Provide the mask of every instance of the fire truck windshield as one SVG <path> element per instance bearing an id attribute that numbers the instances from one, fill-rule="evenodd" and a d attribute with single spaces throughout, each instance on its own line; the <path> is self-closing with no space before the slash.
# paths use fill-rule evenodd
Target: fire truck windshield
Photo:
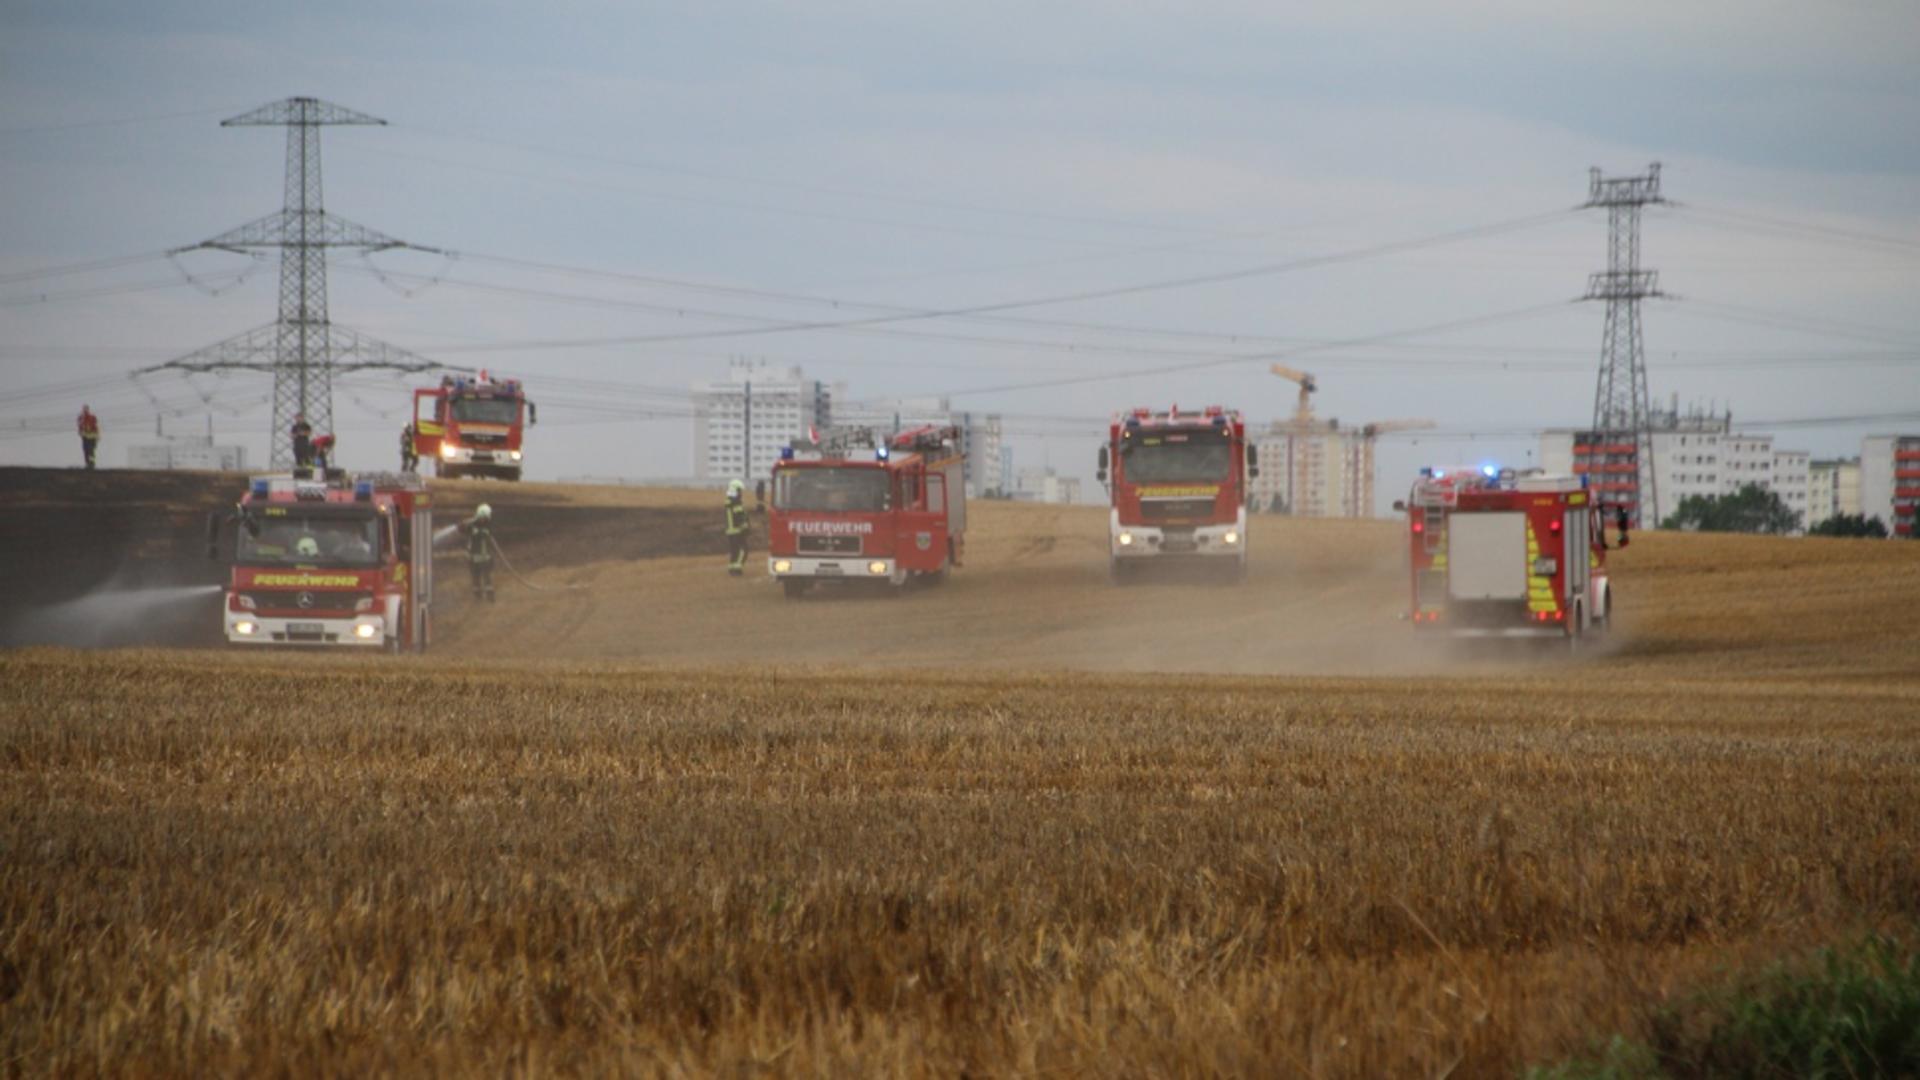
<path id="1" fill-rule="evenodd" d="M 480 423 L 510 425 L 516 422 L 519 416 L 519 402 L 516 398 L 494 397 L 455 397 L 451 404 L 453 421 L 464 423 Z"/>
<path id="2" fill-rule="evenodd" d="M 367 512 L 346 513 L 317 511 L 295 506 L 285 507 L 274 506 L 251 511 L 241 524 L 236 559 L 242 565 L 307 565 L 349 567 L 370 567 L 378 564 L 380 545 L 379 520 Z"/>
<path id="3" fill-rule="evenodd" d="M 781 469 L 775 477 L 774 504 L 777 509 L 789 511 L 826 511 L 871 512 L 886 511 L 890 506 L 890 477 L 885 469 L 874 467 L 810 467 Z"/>
<path id="4" fill-rule="evenodd" d="M 1138 435 L 1122 444 L 1123 478 L 1131 484 L 1218 482 L 1226 480 L 1231 462 L 1233 445 L 1226 435 L 1209 431 Z"/>

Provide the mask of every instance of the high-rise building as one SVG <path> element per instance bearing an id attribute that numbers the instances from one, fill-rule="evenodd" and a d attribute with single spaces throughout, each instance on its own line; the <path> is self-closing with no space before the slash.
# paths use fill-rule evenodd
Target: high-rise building
<path id="1" fill-rule="evenodd" d="M 1297 420 L 1274 421 L 1265 432 L 1251 433 L 1261 474 L 1250 481 L 1249 491 L 1254 511 L 1279 510 L 1302 517 L 1371 517 L 1372 478 L 1358 475 L 1371 464 L 1371 456 L 1363 453 L 1363 433 L 1357 429 L 1344 429 L 1332 421 L 1312 420 L 1303 428 Z"/>
<path id="2" fill-rule="evenodd" d="M 1680 412 L 1676 405 L 1672 410 L 1653 412 L 1649 476 L 1654 497 L 1643 518 L 1647 527 L 1656 527 L 1690 496 L 1715 497 L 1733 494 L 1750 483 L 1777 493 L 1788 508 L 1802 514 L 1801 527 L 1806 528 L 1811 504 L 1810 456 L 1804 451 L 1775 450 L 1772 436 L 1733 432 L 1731 413 Z M 1612 473 L 1638 469 L 1624 444 L 1617 455 L 1588 431 L 1552 430 L 1541 435 L 1540 462 L 1547 473 L 1585 473 L 1592 477 L 1590 484 L 1604 501 Z"/>
<path id="3" fill-rule="evenodd" d="M 1860 464 L 1860 485 L 1861 513 L 1869 517 L 1878 517 L 1894 537 L 1907 538 L 1915 536 L 1917 511 L 1920 507 L 1920 435 L 1871 436 L 1863 440 Z"/>
<path id="4" fill-rule="evenodd" d="M 1052 467 L 1029 467 L 1018 471 L 1011 495 L 1015 500 L 1059 504 L 1077 504 L 1080 500 L 1080 485 L 1077 477 L 1059 475 Z"/>
<path id="5" fill-rule="evenodd" d="M 807 379 L 800 367 L 774 368 L 761 364 L 735 361 L 724 380 L 694 384 L 693 458 L 696 478 L 717 482 L 738 477 L 749 484 L 768 478 L 783 449 L 812 430 L 824 429 L 832 423 L 831 391 L 820 381 Z"/>

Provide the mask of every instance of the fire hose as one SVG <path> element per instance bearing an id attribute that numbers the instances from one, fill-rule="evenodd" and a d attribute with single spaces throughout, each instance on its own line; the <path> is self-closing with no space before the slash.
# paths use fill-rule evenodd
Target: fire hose
<path id="1" fill-rule="evenodd" d="M 567 591 L 589 588 L 584 583 L 574 583 L 551 586 L 544 586 L 534 582 L 519 572 L 513 565 L 495 539 L 489 533 L 488 542 L 492 550 L 513 577 L 523 585 L 534 591 Z"/>

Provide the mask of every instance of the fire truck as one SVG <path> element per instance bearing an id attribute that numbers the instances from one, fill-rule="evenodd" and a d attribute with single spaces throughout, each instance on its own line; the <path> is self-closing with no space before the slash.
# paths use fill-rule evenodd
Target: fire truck
<path id="1" fill-rule="evenodd" d="M 1257 449 L 1248 443 L 1242 415 L 1216 405 L 1199 412 L 1182 413 L 1176 406 L 1161 414 L 1142 407 L 1112 418 L 1107 444 L 1099 448 L 1097 478 L 1108 487 L 1111 503 L 1109 518 L 1109 571 L 1114 583 L 1125 582 L 1137 568 L 1155 563 L 1186 560 L 1223 566 L 1237 577 L 1245 574 L 1248 544 L 1246 507 L 1249 481 L 1258 476 Z"/>
<path id="2" fill-rule="evenodd" d="M 772 503 L 769 515 L 769 570 L 790 599 L 802 595 L 816 583 L 866 580 L 897 590 L 911 579 L 942 580 L 951 568 L 962 565 L 966 519 L 963 446 L 958 428 L 926 426 L 884 438 L 864 429 L 848 429 L 785 448 L 772 473 Z"/>
<path id="3" fill-rule="evenodd" d="M 484 369 L 475 377 L 447 374 L 438 386 L 414 390 L 414 452 L 419 458 L 433 460 L 439 477 L 488 476 L 517 481 L 522 475 L 524 429 L 536 423 L 537 412 L 518 379 L 493 380 Z"/>
<path id="4" fill-rule="evenodd" d="M 1407 513 L 1411 575 L 1410 620 L 1417 629 L 1458 637 L 1563 639 L 1575 648 L 1585 635 L 1603 632 L 1611 625 L 1614 597 L 1607 566 L 1606 507 L 1596 503 L 1580 477 L 1484 467 L 1423 469 L 1406 502 L 1396 502 L 1395 509 Z M 1628 544 L 1626 507 L 1613 506 L 1619 548 Z"/>
<path id="5" fill-rule="evenodd" d="M 390 652 L 424 651 L 429 641 L 432 582 L 432 519 L 430 495 L 414 474 L 364 474 L 350 479 L 340 470 L 326 470 L 318 480 L 298 472 L 292 475 L 256 476 L 233 510 L 210 515 L 208 525 L 209 558 L 219 558 L 221 536 L 232 536 L 233 562 L 224 611 L 225 636 L 230 644 L 384 649 Z"/>

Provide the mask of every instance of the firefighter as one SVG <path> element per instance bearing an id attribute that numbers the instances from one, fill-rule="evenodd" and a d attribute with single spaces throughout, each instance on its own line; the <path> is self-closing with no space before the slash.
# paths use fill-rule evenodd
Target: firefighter
<path id="1" fill-rule="evenodd" d="M 402 468 L 401 472 L 413 472 L 417 470 L 419 461 L 415 446 L 416 427 L 410 422 L 402 428 L 400 445 Z"/>
<path id="2" fill-rule="evenodd" d="M 314 466 L 324 472 L 332 466 L 335 442 L 333 434 L 326 434 L 311 439 L 311 456 Z"/>
<path id="3" fill-rule="evenodd" d="M 745 484 L 741 479 L 733 479 L 728 485 L 725 509 L 725 529 L 730 552 L 730 558 L 728 572 L 730 576 L 743 576 L 747 554 L 749 521 L 748 511 L 744 503 Z"/>
<path id="4" fill-rule="evenodd" d="M 96 451 L 100 436 L 100 429 L 98 417 L 90 412 L 90 406 L 84 404 L 77 420 L 77 428 L 82 444 L 84 461 L 86 470 L 93 470 L 96 466 Z"/>
<path id="5" fill-rule="evenodd" d="M 478 506 L 473 517 L 460 523 L 459 528 L 466 533 L 468 541 L 468 555 L 474 598 L 492 602 L 496 599 L 492 575 L 494 554 L 490 505 L 482 503 Z"/>
<path id="6" fill-rule="evenodd" d="M 306 420 L 303 413 L 296 413 L 290 432 L 295 467 L 307 468 L 312 465 L 313 452 L 312 441 L 312 427 Z"/>

